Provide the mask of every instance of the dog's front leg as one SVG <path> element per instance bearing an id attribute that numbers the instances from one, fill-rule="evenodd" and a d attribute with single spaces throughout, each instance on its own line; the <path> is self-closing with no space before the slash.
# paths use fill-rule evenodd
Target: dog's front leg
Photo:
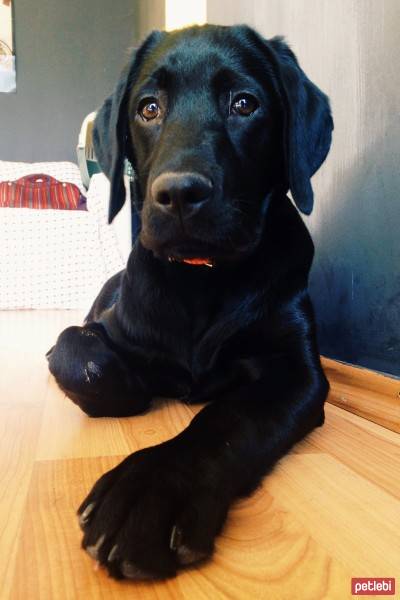
<path id="1" fill-rule="evenodd" d="M 76 326 L 67 327 L 59 336 L 55 345 L 49 351 L 46 356 L 49 364 L 49 369 L 55 378 L 58 384 L 68 397 L 90 416 L 96 417 L 111 416 L 125 416 L 138 414 L 146 410 L 150 403 L 151 397 L 141 377 L 140 370 L 129 364 L 123 355 L 111 345 L 102 324 L 91 322 L 82 327 Z"/>
<path id="2" fill-rule="evenodd" d="M 327 383 L 320 366 L 318 357 L 310 355 L 310 349 L 303 346 L 304 352 L 301 356 L 282 357 L 266 367 L 265 377 L 204 408 L 181 434 L 166 443 L 134 453 L 122 463 L 99 480 L 79 509 L 80 521 L 84 533 L 83 546 L 91 556 L 107 567 L 112 575 L 139 579 L 172 576 L 180 566 L 195 563 L 212 555 L 215 538 L 223 526 L 229 508 L 234 500 L 251 492 L 275 463 L 290 447 L 323 421 L 323 406 L 327 391 Z"/>

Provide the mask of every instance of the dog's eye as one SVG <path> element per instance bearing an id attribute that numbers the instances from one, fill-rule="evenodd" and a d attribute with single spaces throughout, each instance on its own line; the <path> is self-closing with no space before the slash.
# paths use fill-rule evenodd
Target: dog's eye
<path id="1" fill-rule="evenodd" d="M 138 110 L 138 114 L 146 121 L 152 120 L 159 116 L 160 112 L 160 108 L 158 103 L 156 99 L 152 98 L 153 99 L 147 99 L 143 100 L 139 106 Z"/>
<path id="2" fill-rule="evenodd" d="M 256 99 L 252 96 L 248 94 L 244 94 L 235 98 L 231 105 L 231 113 L 236 114 L 242 116 L 248 116 L 252 114 L 257 109 L 259 105 Z"/>

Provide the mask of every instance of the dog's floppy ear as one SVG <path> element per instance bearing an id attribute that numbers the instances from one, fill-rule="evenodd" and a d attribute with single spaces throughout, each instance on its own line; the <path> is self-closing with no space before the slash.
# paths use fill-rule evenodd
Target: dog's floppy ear
<path id="1" fill-rule="evenodd" d="M 310 179 L 324 161 L 330 149 L 333 125 L 328 97 L 315 85 L 310 81 L 300 67 L 294 54 L 281 38 L 277 37 L 264 42 L 268 48 L 275 72 L 284 108 L 284 146 L 287 175 L 287 182 L 293 198 L 300 211 L 307 215 L 311 213 L 313 206 L 313 192 Z"/>
<path id="2" fill-rule="evenodd" d="M 135 161 L 132 144 L 129 139 L 128 107 L 129 93 L 135 82 L 141 64 L 145 56 L 158 42 L 163 34 L 158 31 L 153 31 L 138 49 L 133 51 L 128 64 L 123 71 L 119 80 L 112 94 L 106 99 L 96 115 L 93 132 L 93 143 L 95 155 L 102 170 L 110 181 L 109 222 L 110 224 L 125 202 L 124 168 L 125 158 L 129 160 L 134 169 Z"/>

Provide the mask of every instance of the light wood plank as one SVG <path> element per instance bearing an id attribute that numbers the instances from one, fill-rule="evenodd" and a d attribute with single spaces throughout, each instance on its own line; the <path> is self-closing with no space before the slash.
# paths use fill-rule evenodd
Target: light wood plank
<path id="1" fill-rule="evenodd" d="M 357 425 L 362 425 L 362 429 L 365 433 L 369 433 L 381 440 L 389 442 L 393 444 L 395 448 L 400 446 L 400 438 L 399 434 L 378 424 L 360 417 L 353 413 L 342 409 L 330 403 L 326 405 L 330 415 L 331 413 L 339 416 L 343 421 Z"/>
<path id="2" fill-rule="evenodd" d="M 110 456 L 128 454 L 142 448 L 160 443 L 176 435 L 187 426 L 200 407 L 190 407 L 176 401 L 154 401 L 148 413 L 124 419 L 106 418 L 98 419 L 88 417 L 61 392 L 52 378 L 49 379 L 49 393 L 47 394 L 36 458 L 40 460 L 80 457 Z"/>
<path id="3" fill-rule="evenodd" d="M 322 357 L 322 363 L 331 386 L 329 397 L 329 402 L 390 429 L 400 433 L 400 380 L 362 368 L 349 365 Z"/>
<path id="4" fill-rule="evenodd" d="M 107 455 L 107 456 L 126 454 L 130 452 L 129 446 L 123 435 L 122 421 L 117 419 L 101 419 L 102 423 L 100 428 L 96 419 L 90 418 L 86 415 L 61 392 L 53 378 L 49 379 L 49 390 L 46 399 L 36 457 L 40 460 L 47 459 L 57 459 L 77 457 Z"/>
<path id="5" fill-rule="evenodd" d="M 296 453 L 327 453 L 349 467 L 358 474 L 376 484 L 390 494 L 400 499 L 400 436 L 387 429 L 359 418 L 336 407 L 327 405 L 326 410 L 326 422 L 324 428 L 318 428 L 295 448 Z"/>
<path id="6" fill-rule="evenodd" d="M 400 505 L 399 501 L 376 485 L 366 480 L 328 454 L 313 454 L 292 455 L 283 459 L 268 481 L 268 490 L 286 509 L 294 513 L 317 542 L 346 566 L 354 576 L 361 576 L 392 577 L 400 570 Z"/>
<path id="7" fill-rule="evenodd" d="M 26 353 L 20 352 L 17 360 L 7 362 L 0 379 L 0 558 L 0 597 L 6 597 L 14 564 L 16 548 L 21 522 L 21 518 L 33 466 L 47 382 L 47 374 L 38 360 Z M 21 371 L 24 364 L 29 366 L 23 377 L 25 386 L 16 386 L 16 381 L 21 381 Z"/>
<path id="8" fill-rule="evenodd" d="M 14 567 L 23 511 L 34 462 L 43 409 L 50 379 L 44 354 L 56 337 L 61 329 L 77 319 L 81 313 L 75 311 L 0 311 L 0 358 L 2 366 L 0 381 L 0 558 L 0 598 L 8 598 Z"/>
<path id="9" fill-rule="evenodd" d="M 76 598 L 124 598 L 155 599 L 182 598 L 204 600 L 211 598 L 266 598 L 276 599 L 302 597 L 298 586 L 301 581 L 305 582 L 306 591 L 304 596 L 308 600 L 326 597 L 341 599 L 348 597 L 350 573 L 312 538 L 294 513 L 284 510 L 269 493 L 267 484 L 251 498 L 238 504 L 232 512 L 227 525 L 218 542 L 214 560 L 201 568 L 188 571 L 170 582 L 144 583 L 114 582 L 101 570 L 95 571 L 93 561 L 78 547 L 81 535 L 74 512 L 93 481 L 104 471 L 114 466 L 118 461 L 117 457 L 97 459 L 91 458 L 40 462 L 36 463 L 25 514 L 12 595 L 14 599 L 36 598 L 64 600 Z"/>
<path id="10" fill-rule="evenodd" d="M 48 373 L 44 353 L 65 326 L 81 321 L 82 314 L 72 311 L 28 311 L 0 314 L 0 358 L 3 369 L 0 382 L 0 599 L 64 600 L 136 597 L 143 600 L 196 599 L 225 599 L 306 600 L 350 598 L 350 577 L 355 576 L 397 576 L 400 566 L 399 528 L 400 516 L 400 435 L 329 403 L 326 408 L 326 423 L 293 449 L 281 462 L 253 497 L 238 504 L 230 514 L 227 526 L 218 541 L 214 560 L 201 568 L 188 571 L 168 582 L 140 584 L 112 581 L 102 570 L 94 571 L 93 562 L 80 548 L 80 535 L 75 516 L 76 508 L 97 478 L 129 452 L 168 439 L 183 429 L 200 407 L 186 406 L 176 402 L 156 402 L 149 414 L 127 419 L 90 419 L 63 396 Z"/>

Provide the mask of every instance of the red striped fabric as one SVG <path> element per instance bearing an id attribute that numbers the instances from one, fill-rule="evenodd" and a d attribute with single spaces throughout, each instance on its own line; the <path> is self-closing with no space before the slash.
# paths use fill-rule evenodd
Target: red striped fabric
<path id="1" fill-rule="evenodd" d="M 32 174 L 20 178 L 14 181 L 6 181 L 0 182 L 0 207 L 17 208 L 50 209 L 60 209 L 65 210 L 86 209 L 85 203 L 85 199 L 76 185 L 68 182 L 61 182 L 50 176 L 43 174 Z"/>

